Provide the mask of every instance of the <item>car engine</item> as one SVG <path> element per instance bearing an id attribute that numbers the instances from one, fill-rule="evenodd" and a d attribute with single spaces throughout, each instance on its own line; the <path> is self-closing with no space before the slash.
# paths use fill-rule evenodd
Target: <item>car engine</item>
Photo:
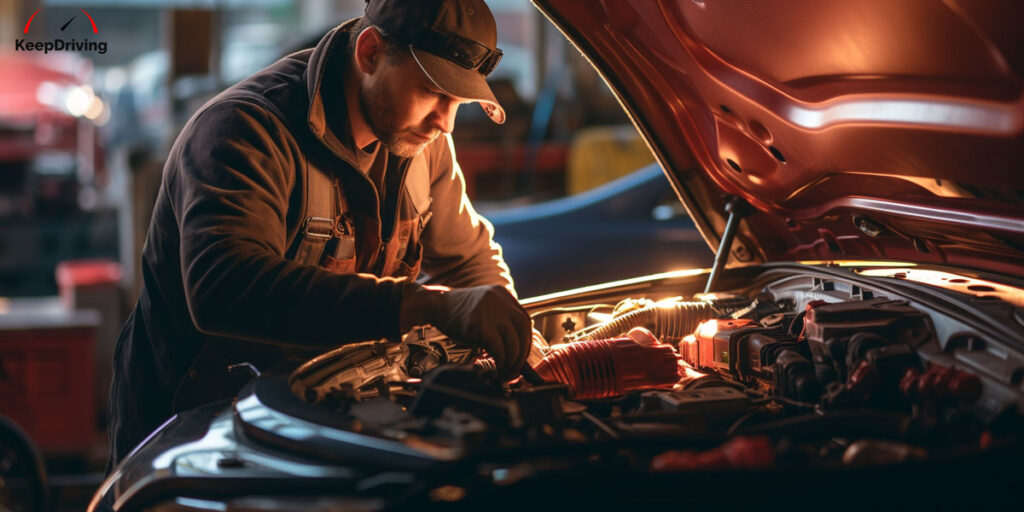
<path id="1" fill-rule="evenodd" d="M 1018 445 L 1021 420 L 1023 362 L 1019 351 L 1005 349 L 1016 341 L 986 339 L 973 327 L 934 308 L 935 301 L 909 299 L 856 281 L 792 274 L 730 293 L 673 295 L 671 287 L 650 290 L 646 295 L 605 294 L 614 300 L 586 302 L 586 296 L 531 310 L 536 332 L 525 376 L 507 384 L 499 381 L 486 354 L 460 346 L 429 326 L 407 335 L 404 343 L 374 342 L 345 346 L 306 362 L 287 379 L 291 393 L 322 412 L 333 426 L 368 437 L 351 441 L 349 448 L 372 438 L 371 448 L 360 449 L 363 459 L 420 468 L 430 461 L 474 460 L 491 469 L 496 483 L 587 464 L 624 464 L 646 473 L 779 469 L 868 468 L 907 463 L 922 463 Z M 530 464 L 506 467 L 498 453 L 537 454 Z"/>
<path id="2" fill-rule="evenodd" d="M 509 383 L 498 378 L 493 360 L 428 326 L 408 332 L 401 340 L 377 340 L 345 345 L 313 357 L 283 361 L 275 368 L 255 369 L 231 403 L 213 403 L 176 415 L 136 451 L 96 495 L 110 496 L 118 510 L 196 510 L 182 503 L 209 500 L 222 510 L 370 510 L 430 508 L 439 504 L 493 510 L 608 508 L 610 503 L 698 508 L 728 506 L 785 507 L 809 503 L 840 507 L 905 504 L 913 506 L 1012 502 L 1024 449 L 1024 286 L 973 274 L 881 262 L 817 265 L 780 262 L 725 270 L 713 294 L 704 271 L 679 271 L 584 288 L 522 301 L 534 325 L 532 349 L 522 375 Z"/>

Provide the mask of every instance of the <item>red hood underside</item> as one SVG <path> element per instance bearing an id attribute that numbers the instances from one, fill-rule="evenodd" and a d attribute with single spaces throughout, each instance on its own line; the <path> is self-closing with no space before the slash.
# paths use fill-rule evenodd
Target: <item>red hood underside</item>
<path id="1" fill-rule="evenodd" d="M 606 78 L 647 139 L 708 242 L 715 248 L 724 226 L 723 197 L 736 195 L 752 206 L 730 251 L 734 262 L 822 259 L 893 259 L 942 264 L 1024 275 L 1024 30 L 1024 5 L 1019 2 L 932 0 L 832 2 L 799 0 L 716 1 L 710 0 L 535 0 L 538 6 L 576 44 Z"/>

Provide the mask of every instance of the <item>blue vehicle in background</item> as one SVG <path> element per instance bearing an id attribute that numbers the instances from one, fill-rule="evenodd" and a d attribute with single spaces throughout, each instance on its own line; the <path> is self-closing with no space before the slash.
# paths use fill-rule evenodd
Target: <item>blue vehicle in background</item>
<path id="1" fill-rule="evenodd" d="M 713 254 L 680 203 L 659 165 L 652 164 L 621 178 L 580 194 L 547 202 L 497 211 L 481 211 L 494 224 L 496 241 L 503 247 L 503 255 L 511 270 L 519 297 L 529 297 L 601 282 L 695 267 L 709 267 L 713 261 Z"/>

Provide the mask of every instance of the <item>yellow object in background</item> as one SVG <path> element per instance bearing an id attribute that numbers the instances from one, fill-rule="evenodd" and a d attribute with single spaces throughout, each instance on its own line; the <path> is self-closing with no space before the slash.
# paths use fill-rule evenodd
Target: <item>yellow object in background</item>
<path id="1" fill-rule="evenodd" d="M 569 195 L 580 193 L 630 173 L 654 162 L 653 154 L 634 127 L 631 125 L 589 127 L 579 131 L 571 142 L 567 159 L 566 188 Z"/>

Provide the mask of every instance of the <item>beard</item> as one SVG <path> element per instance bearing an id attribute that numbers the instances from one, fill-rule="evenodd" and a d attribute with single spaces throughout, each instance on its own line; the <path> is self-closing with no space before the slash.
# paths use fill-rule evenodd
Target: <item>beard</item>
<path id="1" fill-rule="evenodd" d="M 367 88 L 359 90 L 359 107 L 364 119 L 371 130 L 387 151 L 399 157 L 410 158 L 418 155 L 427 145 L 435 140 L 439 134 L 438 130 L 430 129 L 424 131 L 433 135 L 426 142 L 411 129 L 399 127 L 399 117 L 387 91 L 383 80 L 377 80 Z"/>

